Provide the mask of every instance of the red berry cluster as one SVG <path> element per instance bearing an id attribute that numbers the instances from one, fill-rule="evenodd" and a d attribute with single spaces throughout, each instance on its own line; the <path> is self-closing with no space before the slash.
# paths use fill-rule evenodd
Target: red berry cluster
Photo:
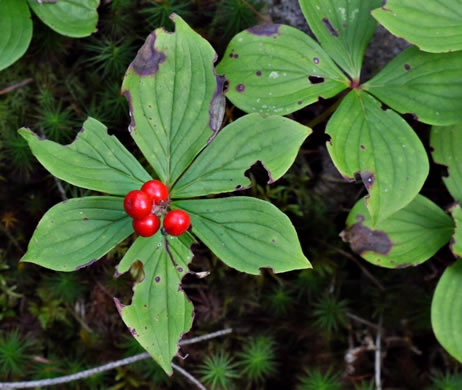
<path id="1" fill-rule="evenodd" d="M 168 205 L 168 189 L 162 182 L 155 180 L 150 180 L 144 184 L 140 190 L 135 190 L 128 193 L 124 200 L 124 208 L 128 215 L 133 218 L 133 227 L 135 232 L 141 236 L 146 237 L 150 237 L 157 233 L 160 227 L 160 215 L 164 214 Z M 163 225 L 166 233 L 174 236 L 178 236 L 184 234 L 190 226 L 190 217 L 185 211 L 179 210 L 172 210 L 165 214 Z"/>

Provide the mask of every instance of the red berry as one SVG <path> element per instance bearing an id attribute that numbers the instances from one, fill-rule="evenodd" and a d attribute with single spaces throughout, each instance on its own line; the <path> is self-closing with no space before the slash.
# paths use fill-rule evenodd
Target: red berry
<path id="1" fill-rule="evenodd" d="M 124 200 L 124 208 L 128 215 L 136 219 L 140 219 L 150 214 L 152 210 L 153 202 L 149 195 L 144 192 L 138 190 L 134 190 L 127 194 Z"/>
<path id="2" fill-rule="evenodd" d="M 160 219 L 154 214 L 150 214 L 141 219 L 134 219 L 132 224 L 134 229 L 136 233 L 143 237 L 148 237 L 152 236 L 159 230 L 160 224 Z"/>
<path id="3" fill-rule="evenodd" d="M 156 205 L 160 205 L 160 201 L 166 202 L 168 198 L 168 190 L 166 186 L 161 182 L 157 180 L 150 180 L 143 185 L 140 190 L 148 194 Z"/>
<path id="4" fill-rule="evenodd" d="M 189 228 L 191 223 L 189 215 L 185 211 L 181 210 L 173 210 L 168 212 L 164 219 L 163 224 L 165 231 L 169 234 L 174 236 L 178 236 L 184 234 Z"/>

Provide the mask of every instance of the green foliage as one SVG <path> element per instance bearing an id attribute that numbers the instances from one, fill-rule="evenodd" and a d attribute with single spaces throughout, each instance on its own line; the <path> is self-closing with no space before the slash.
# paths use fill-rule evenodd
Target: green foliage
<path id="1" fill-rule="evenodd" d="M 213 33 L 224 37 L 226 41 L 230 40 L 232 36 L 245 29 L 257 24 L 257 13 L 262 7 L 262 3 L 249 0 L 245 2 L 241 0 L 220 0 L 217 5 L 217 11 L 212 23 Z"/>
<path id="2" fill-rule="evenodd" d="M 270 267 L 276 272 L 308 268 L 310 264 L 303 253 L 294 228 L 288 217 L 268 202 L 248 197 L 184 200 L 191 197 L 233 191 L 249 184 L 244 175 L 247 169 L 259 160 L 263 162 L 272 182 L 280 178 L 290 167 L 301 144 L 310 133 L 309 129 L 286 118 L 249 115 L 220 130 L 224 115 L 223 79 L 216 76 L 213 66 L 215 54 L 210 45 L 196 33 L 178 16 L 174 15 L 175 34 L 159 29 L 151 34 L 128 69 L 123 82 L 123 93 L 129 101 L 131 117 L 129 132 L 157 175 L 169 187 L 170 200 L 158 208 L 164 213 L 168 207 L 187 211 L 192 221 L 192 232 L 226 263 L 239 270 L 258 275 L 261 268 Z M 61 271 L 74 271 L 94 263 L 133 232 L 130 219 L 123 209 L 123 196 L 152 178 L 116 138 L 107 134 L 105 126 L 90 117 L 72 145 L 64 146 L 42 139 L 28 129 L 19 130 L 40 162 L 56 177 L 76 186 L 106 193 L 114 196 L 89 196 L 66 200 L 54 206 L 43 216 L 31 238 L 28 250 L 21 260 Z M 139 237 L 125 254 L 117 269 L 117 276 L 134 267 L 139 271 L 131 303 L 126 305 L 115 299 L 117 310 L 132 334 L 168 374 L 172 373 L 171 360 L 178 352 L 178 339 L 191 328 L 193 308 L 180 285 L 192 258 L 190 247 L 196 240 L 188 233 L 176 238 L 160 232 L 149 238 Z M 40 306 L 31 303 L 31 311 L 38 316 L 44 328 L 62 319 L 59 302 L 51 300 Z M 236 140 L 242 153 L 237 159 L 229 145 Z M 252 143 L 257 139 L 266 140 L 267 144 Z"/>
<path id="3" fill-rule="evenodd" d="M 335 334 L 337 334 L 341 327 L 346 327 L 347 323 L 348 323 L 346 315 L 348 310 L 348 302 L 345 300 L 341 300 L 335 296 L 330 294 L 324 294 L 319 301 L 314 304 L 314 308 L 312 313 L 314 318 L 314 324 L 320 331 L 324 332 L 329 337 Z"/>
<path id="4" fill-rule="evenodd" d="M 74 304 L 81 295 L 85 291 L 86 287 L 84 283 L 78 275 L 73 273 L 56 273 L 50 276 L 49 276 L 44 279 L 44 286 L 53 298 L 62 300 L 64 302 L 70 304 Z"/>
<path id="5" fill-rule="evenodd" d="M 355 390 L 375 390 L 376 387 L 375 386 L 374 380 L 369 380 L 371 381 L 364 381 L 359 384 L 355 385 Z"/>
<path id="6" fill-rule="evenodd" d="M 266 115 L 270 114 L 283 115 L 291 113 L 317 101 L 319 97 L 328 98 L 333 97 L 348 87 L 349 82 L 346 76 L 335 64 L 317 43 L 305 34 L 295 28 L 284 25 L 270 25 L 268 33 L 264 30 L 260 33 L 257 26 L 255 31 L 251 28 L 240 33 L 233 38 L 226 49 L 222 60 L 217 66 L 217 72 L 229 79 L 229 88 L 226 95 L 237 107 L 248 113 L 259 112 Z M 312 76 L 313 84 L 308 80 L 307 75 Z M 320 80 L 322 78 L 323 83 L 314 83 Z"/>
<path id="7" fill-rule="evenodd" d="M 23 55 L 29 46 L 32 36 L 32 22 L 29 6 L 40 19 L 51 28 L 61 34 L 73 37 L 81 37 L 88 36 L 96 30 L 96 25 L 98 17 L 96 9 L 99 4 L 99 0 L 83 0 L 79 3 L 75 3 L 71 0 L 61 0 L 58 2 L 42 3 L 35 0 L 24 1 L 8 0 L 2 0 L 0 3 L 0 49 L 1 53 L 0 60 L 0 71 L 10 65 Z"/>
<path id="8" fill-rule="evenodd" d="M 272 290 L 267 296 L 267 305 L 271 313 L 273 313 L 277 316 L 286 316 L 292 308 L 294 303 L 294 299 L 290 294 L 287 288 L 283 286 L 277 285 Z"/>
<path id="9" fill-rule="evenodd" d="M 454 230 L 454 224 L 450 217 L 437 205 L 422 195 L 418 195 L 410 204 L 387 219 L 374 225 L 367 211 L 364 198 L 359 200 L 351 211 L 347 219 L 347 228 L 342 234 L 342 238 L 351 245 L 352 249 L 368 261 L 376 265 L 388 268 L 404 267 L 417 265 L 429 259 L 443 246 L 449 241 Z"/>
<path id="10" fill-rule="evenodd" d="M 4 137 L 4 144 L 6 148 L 5 152 L 6 156 L 11 163 L 11 167 L 13 171 L 15 171 L 21 176 L 29 176 L 33 166 L 33 156 L 29 147 L 26 141 L 17 133 L 9 129 L 2 132 L 2 136 Z"/>
<path id="11" fill-rule="evenodd" d="M 76 126 L 75 116 L 70 107 L 63 107 L 61 100 L 56 104 L 48 104 L 37 107 L 37 116 L 36 114 L 37 124 L 43 131 L 49 139 L 59 142 L 66 142 L 73 138 L 75 134 L 74 130 Z M 42 99 L 48 99 L 48 97 L 42 96 Z"/>
<path id="12" fill-rule="evenodd" d="M 7 332 L 1 332 L 3 333 L 0 337 L 0 372 L 3 376 L 8 377 L 22 373 L 23 367 L 27 364 L 31 357 L 28 352 L 32 344 L 29 340 L 21 336 L 18 330 Z"/>
<path id="13" fill-rule="evenodd" d="M 427 388 L 427 390 L 456 390 L 462 388 L 462 374 L 458 373 L 452 374 L 448 372 L 436 372 L 431 376 L 432 386 Z"/>
<path id="14" fill-rule="evenodd" d="M 17 290 L 17 285 L 13 283 L 6 278 L 6 272 L 9 268 L 5 260 L 4 253 L 0 251 L 0 321 L 1 321 L 7 318 L 14 317 L 15 313 L 13 309 L 18 299 L 23 296 Z"/>
<path id="15" fill-rule="evenodd" d="M 331 137 L 331 142 L 327 145 L 329 153 L 334 163 L 343 176 L 353 180 L 356 174 L 360 176 L 369 193 L 367 200 L 367 207 L 372 218 L 373 225 L 389 217 L 407 205 L 415 198 L 423 185 L 429 173 L 429 164 L 426 152 L 420 140 L 410 126 L 401 117 L 391 110 L 384 111 L 377 100 L 365 92 L 353 90 L 346 96 L 328 123 L 326 131 Z M 402 175 L 390 175 L 394 170 L 400 171 Z M 412 181 L 408 180 L 412 176 Z"/>
<path id="16" fill-rule="evenodd" d="M 459 259 L 445 270 L 436 288 L 432 302 L 431 315 L 432 326 L 436 337 L 441 344 L 448 352 L 451 356 L 462 362 L 462 335 L 459 331 L 462 318 L 462 301 L 460 298 L 462 287 L 462 259 Z"/>
<path id="17" fill-rule="evenodd" d="M 4 0 L 0 2 L 0 54 L 0 70 L 9 66 L 24 54 L 28 47 L 32 37 L 32 24 L 30 12 L 26 2 L 13 0 Z"/>
<path id="18" fill-rule="evenodd" d="M 340 373 L 334 373 L 330 368 L 324 373 L 319 369 L 306 369 L 304 376 L 299 377 L 299 384 L 296 390 L 342 390 L 342 385 L 340 381 Z"/>
<path id="19" fill-rule="evenodd" d="M 189 8 L 192 3 L 188 0 L 149 0 L 149 5 L 144 7 L 143 9 L 139 11 L 146 19 L 149 25 L 150 29 L 155 29 L 160 27 L 164 27 L 169 31 L 173 30 L 174 25 L 170 18 L 171 14 L 176 14 L 186 19 L 190 18 L 192 14 Z"/>
<path id="20" fill-rule="evenodd" d="M 217 70 L 229 79 L 229 90 L 227 96 L 236 106 L 247 112 L 288 114 L 316 101 L 320 97 L 333 97 L 348 86 L 353 90 L 341 103 L 329 121 L 327 130 L 332 138 L 327 147 L 334 163 L 345 178 L 352 181 L 359 175 L 370 195 L 367 204 L 373 224 L 389 217 L 409 204 L 421 189 L 429 171 L 428 159 L 422 144 L 409 125 L 391 110 L 384 112 L 380 107 L 380 100 L 401 113 L 413 113 L 425 123 L 450 125 L 461 120 L 460 71 L 461 52 L 442 54 L 428 54 L 412 48 L 401 54 L 373 79 L 360 86 L 360 73 L 364 52 L 375 30 L 376 21 L 370 15 L 371 10 L 381 5 L 379 0 L 367 2 L 339 0 L 327 2 L 301 0 L 300 5 L 311 28 L 322 47 L 304 33 L 284 25 L 258 26 L 239 33 L 231 41 Z M 351 76 L 351 81 L 346 81 L 339 68 Z M 397 134 L 392 133 L 392 129 L 399 129 Z M 391 175 L 399 171 L 402 175 Z M 331 58 L 340 66 L 335 65 Z"/>
<path id="21" fill-rule="evenodd" d="M 29 309 L 30 313 L 34 315 L 39 320 L 41 325 L 43 329 L 48 329 L 52 326 L 57 322 L 64 323 L 69 323 L 69 315 L 67 310 L 64 306 L 61 300 L 53 297 L 52 293 L 48 289 L 40 288 L 36 290 L 40 298 L 40 302 L 29 302 Z"/>
<path id="22" fill-rule="evenodd" d="M 388 65 L 373 78 L 363 85 L 364 89 L 392 108 L 401 113 L 413 113 L 420 122 L 437 125 L 451 125 L 462 122 L 461 104 L 462 71 L 459 67 L 462 57 L 462 51 L 442 54 L 434 54 L 422 52 L 417 47 L 411 47 L 392 60 Z"/>
<path id="23" fill-rule="evenodd" d="M 462 149 L 462 124 L 458 124 L 453 126 L 433 126 L 431 132 L 430 144 L 433 148 L 432 155 L 435 162 L 442 165 L 446 166 L 448 170 L 448 176 L 443 178 L 444 183 L 452 197 L 458 202 L 462 202 L 462 159 L 461 155 L 458 151 Z"/>
<path id="24" fill-rule="evenodd" d="M 115 41 L 105 37 L 101 39 L 94 38 L 84 46 L 85 50 L 89 53 L 88 59 L 85 61 L 88 65 L 93 67 L 96 71 L 100 73 L 103 78 L 112 77 L 120 77 L 123 73 L 131 61 L 137 49 L 133 45 L 133 41 L 125 39 L 122 39 Z"/>
<path id="25" fill-rule="evenodd" d="M 57 32 L 66 36 L 79 38 L 88 36 L 95 32 L 98 19 L 97 7 L 99 6 L 100 0 L 83 0 L 76 2 L 69 0 L 62 0 L 55 2 L 46 2 L 40 3 L 35 0 L 27 0 L 30 6 L 34 12 L 40 19 L 44 23 Z"/>
<path id="26" fill-rule="evenodd" d="M 462 209 L 460 205 L 457 205 L 450 210 L 454 219 L 455 225 L 455 231 L 451 241 L 451 249 L 454 255 L 458 257 L 462 257 Z"/>
<path id="27" fill-rule="evenodd" d="M 334 2 L 328 2 L 321 0 L 300 0 L 300 5 L 306 19 L 310 27 L 324 49 L 338 65 L 350 75 L 353 80 L 359 81 L 362 63 L 365 50 L 371 38 L 375 31 L 376 23 L 374 19 L 370 17 L 371 10 L 380 5 L 380 0 L 371 0 L 367 1 L 357 0 L 337 0 Z"/>
<path id="28" fill-rule="evenodd" d="M 165 385 L 169 383 L 169 379 L 165 372 L 154 360 L 148 359 L 144 359 L 144 360 L 134 363 L 131 367 L 138 372 L 145 379 L 158 386 Z M 145 351 L 142 346 L 138 343 L 136 339 L 131 336 L 123 335 L 122 339 L 123 341 L 119 345 L 124 351 L 125 357 L 130 357 L 144 352 Z"/>
<path id="29" fill-rule="evenodd" d="M 203 363 L 199 366 L 198 372 L 201 376 L 201 380 L 206 384 L 210 386 L 211 390 L 231 390 L 233 387 L 233 379 L 238 378 L 239 374 L 236 367 L 237 365 L 227 353 L 223 351 L 219 351 L 211 354 L 210 356 L 206 356 Z"/>
<path id="30" fill-rule="evenodd" d="M 462 50 L 462 1 L 458 0 L 387 0 L 386 4 L 379 8 L 373 11 L 372 15 L 391 32 L 396 35 L 403 38 L 416 45 L 425 51 L 438 53 L 443 52 Z"/>
<path id="31" fill-rule="evenodd" d="M 238 363 L 241 368 L 241 372 L 245 375 L 249 382 L 254 383 L 259 383 L 276 374 L 277 370 L 276 357 L 276 342 L 272 337 L 260 335 L 260 336 L 251 337 L 246 343 L 243 348 L 243 351 L 238 355 L 239 361 Z"/>

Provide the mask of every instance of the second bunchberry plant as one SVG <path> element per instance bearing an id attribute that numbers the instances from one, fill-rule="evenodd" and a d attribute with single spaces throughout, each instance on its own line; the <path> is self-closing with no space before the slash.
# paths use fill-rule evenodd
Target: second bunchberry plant
<path id="1" fill-rule="evenodd" d="M 178 339 L 192 327 L 193 307 L 181 288 L 181 281 L 193 256 L 189 248 L 197 237 L 231 268 L 257 275 L 261 268 L 270 267 L 277 273 L 311 266 L 302 252 L 295 230 L 287 217 L 270 203 L 249 197 L 237 196 L 212 199 L 208 195 L 229 192 L 248 187 L 251 182 L 243 173 L 259 160 L 269 173 L 270 183 L 280 178 L 292 164 L 301 144 L 310 133 L 309 129 L 289 119 L 277 116 L 246 115 L 220 130 L 224 113 L 223 79 L 214 72 L 215 51 L 177 15 L 172 17 L 177 29 L 173 34 L 160 29 L 151 33 L 126 72 L 122 89 L 130 104 L 131 123 L 128 130 L 157 175 L 154 179 L 164 184 L 168 192 L 166 203 L 173 214 L 159 214 L 165 229 L 150 237 L 138 237 L 117 267 L 117 275 L 124 273 L 136 262 L 143 265 L 144 279 L 135 285 L 131 303 L 125 306 L 115 297 L 115 303 L 123 320 L 136 340 L 146 349 L 166 372 L 172 374 L 171 359 L 178 353 Z M 124 198 L 132 191 L 137 191 L 153 179 L 143 167 L 115 137 L 108 135 L 105 125 L 89 117 L 73 144 L 63 146 L 41 138 L 28 129 L 19 130 L 42 165 L 57 177 L 74 185 L 111 195 L 75 198 L 57 204 L 43 216 L 29 243 L 28 251 L 22 259 L 58 271 L 74 271 L 92 264 L 133 232 L 132 219 L 124 210 Z M 190 217 L 191 230 L 184 232 L 184 213 Z"/>

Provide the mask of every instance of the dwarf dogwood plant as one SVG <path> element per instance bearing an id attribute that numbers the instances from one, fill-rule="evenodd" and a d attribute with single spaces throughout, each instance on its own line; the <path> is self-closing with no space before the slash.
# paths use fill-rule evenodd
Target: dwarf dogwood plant
<path id="1" fill-rule="evenodd" d="M 192 30 L 179 16 L 172 16 L 176 28 L 174 33 L 159 29 L 150 34 L 126 72 L 122 89 L 129 102 L 131 118 L 129 130 L 134 140 L 157 175 L 156 179 L 166 186 L 169 196 L 153 206 L 168 231 L 173 221 L 164 221 L 167 210 L 182 210 L 190 216 L 191 229 L 182 235 L 183 230 L 172 230 L 176 237 L 161 231 L 150 237 L 137 237 L 117 267 L 117 275 L 125 273 L 136 262 L 143 266 L 144 279 L 135 285 L 132 302 L 124 304 L 115 297 L 115 303 L 123 320 L 132 334 L 166 372 L 172 374 L 171 361 L 178 351 L 178 340 L 192 327 L 193 307 L 181 288 L 181 280 L 188 272 L 188 265 L 193 256 L 190 248 L 197 238 L 230 267 L 251 274 L 259 274 L 261 268 L 270 267 L 275 273 L 311 267 L 303 254 L 295 230 L 288 217 L 268 202 L 244 196 L 212 198 L 208 195 L 231 192 L 248 187 L 250 183 L 244 172 L 259 160 L 265 167 L 272 182 L 280 178 L 292 164 L 300 146 L 310 132 L 308 128 L 286 118 L 275 116 L 264 117 L 256 113 L 244 116 L 221 129 L 224 112 L 223 81 L 214 71 L 215 53 L 209 43 Z M 139 190 L 153 178 L 123 145 L 97 120 L 88 118 L 73 144 L 64 146 L 41 138 L 28 129 L 19 130 L 42 165 L 55 176 L 74 185 L 103 193 L 99 196 L 91 196 L 64 201 L 51 208 L 39 222 L 22 261 L 34 263 L 53 270 L 69 272 L 91 265 L 124 239 L 134 233 L 132 219 L 124 209 L 124 198 L 129 192 Z"/>
<path id="2" fill-rule="evenodd" d="M 444 180 L 456 202 L 461 202 L 462 169 L 462 102 L 462 0 L 299 0 L 300 6 L 319 44 L 301 31 L 285 25 L 260 25 L 241 32 L 232 39 L 216 71 L 230 80 L 226 96 L 237 106 L 248 113 L 289 114 L 317 101 L 319 97 L 330 98 L 348 89 L 327 124 L 326 131 L 330 138 L 327 148 L 334 163 L 344 178 L 350 181 L 361 179 L 369 195 L 358 201 L 349 214 L 342 238 L 349 243 L 354 251 L 373 264 L 389 268 L 400 268 L 419 264 L 429 259 L 454 236 L 452 247 L 455 256 L 462 256 L 461 213 L 460 204 L 451 209 L 457 228 L 454 234 L 454 220 L 431 200 L 419 194 L 429 172 L 429 160 L 423 144 L 410 125 L 399 114 L 413 114 L 414 119 L 433 126 L 431 139 L 435 161 L 449 166 L 450 177 Z M 462 336 L 459 331 L 462 318 L 462 267 L 460 261 L 446 271 L 436 291 L 432 307 L 433 324 L 437 337 L 453 356 L 462 361 Z M 376 28 L 376 19 L 392 32 L 419 46 L 409 48 L 394 59 L 372 79 L 362 83 L 360 77 L 364 52 Z"/>

